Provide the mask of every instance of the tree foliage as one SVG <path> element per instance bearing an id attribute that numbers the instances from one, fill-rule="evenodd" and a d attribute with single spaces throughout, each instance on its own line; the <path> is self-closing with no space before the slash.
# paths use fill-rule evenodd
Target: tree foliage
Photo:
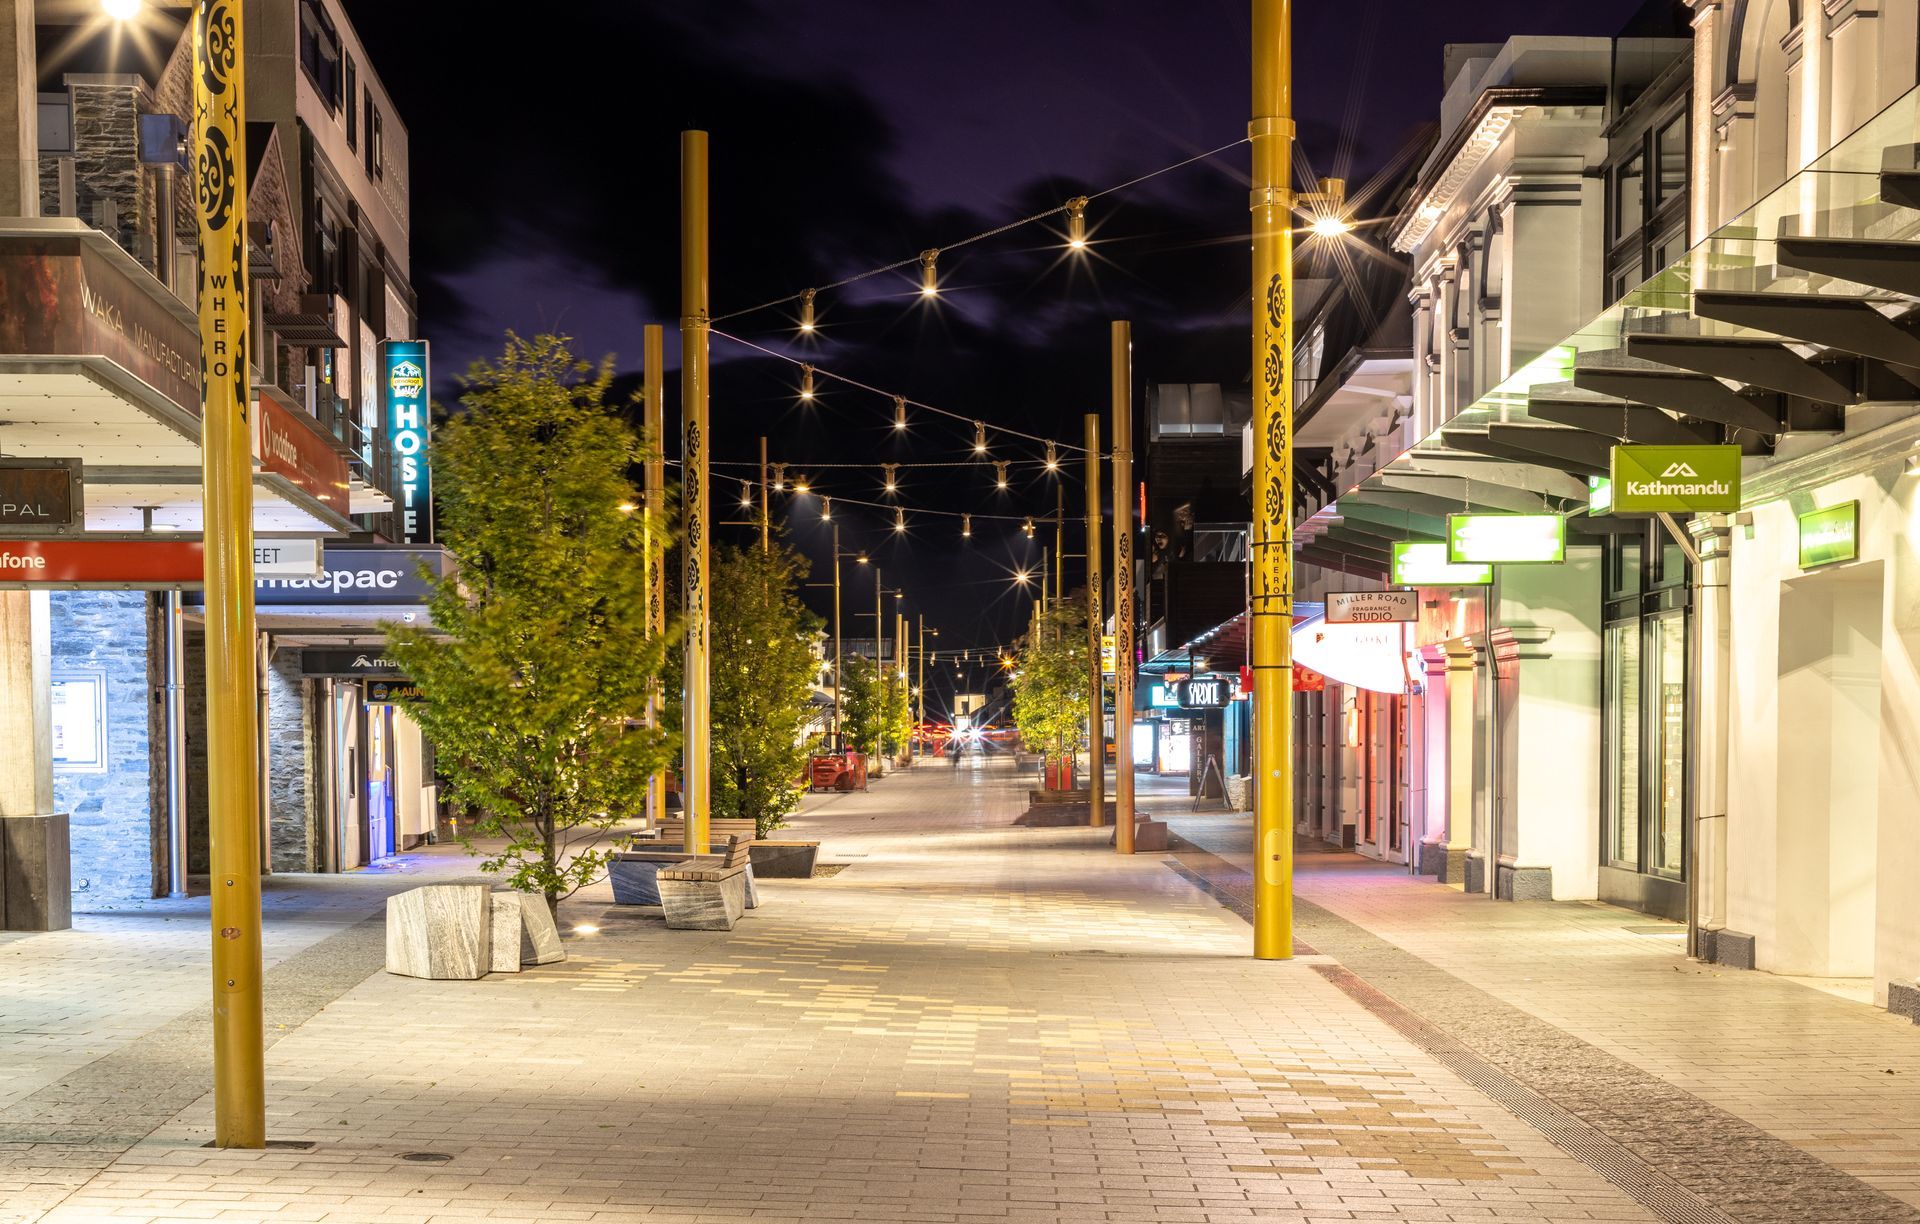
<path id="1" fill-rule="evenodd" d="M 752 818 L 762 838 L 781 826 L 804 792 L 809 746 L 803 738 L 817 665 L 813 644 L 822 622 L 801 603 L 798 593 L 808 563 L 785 545 L 768 550 L 721 545 L 714 549 L 711 585 L 712 631 L 711 663 L 713 782 L 712 813 L 715 817 Z"/>
<path id="2" fill-rule="evenodd" d="M 550 905 L 595 877 L 608 857 L 592 836 L 641 809 L 648 778 L 668 762 L 674 736 L 641 724 L 671 634 L 649 640 L 646 630 L 647 532 L 629 474 L 644 456 L 643 439 L 606 400 L 612 368 L 579 362 L 561 336 L 510 336 L 498 361 L 475 363 L 464 380 L 463 407 L 436 434 L 433 470 L 441 540 L 459 561 L 458 579 L 438 583 L 430 601 L 432 629 L 391 624 L 389 653 L 421 690 L 409 709 L 433 744 L 452 800 L 476 816 L 461 842 L 489 841 L 481 869 L 500 874 L 518 891 L 543 893 Z M 652 540 L 662 541 L 665 525 L 655 523 Z"/>
<path id="3" fill-rule="evenodd" d="M 1089 709 L 1090 663 L 1087 612 L 1083 602 L 1071 600 L 1055 604 L 1039 622 L 1038 632 L 1027 636 L 1012 680 L 1014 721 L 1028 750 L 1045 753 L 1074 752 L 1083 741 Z"/>
<path id="4" fill-rule="evenodd" d="M 913 728 L 910 686 L 898 669 L 885 669 L 866 656 L 856 656 L 846 664 L 843 722 L 843 733 L 854 746 L 870 755 L 876 762 L 894 758 L 904 753 L 910 741 Z"/>

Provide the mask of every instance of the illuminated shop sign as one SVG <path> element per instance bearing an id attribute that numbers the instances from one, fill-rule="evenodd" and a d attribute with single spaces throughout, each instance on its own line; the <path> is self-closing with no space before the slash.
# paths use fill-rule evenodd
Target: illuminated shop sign
<path id="1" fill-rule="evenodd" d="M 1177 686 L 1178 702 L 1182 709 L 1222 709 L 1231 701 L 1233 690 L 1231 681 L 1223 677 L 1209 676 L 1190 679 Z"/>
<path id="2" fill-rule="evenodd" d="M 1588 477 L 1589 496 L 1588 511 L 1590 515 L 1599 515 L 1609 513 L 1613 506 L 1612 483 L 1610 477 Z"/>
<path id="3" fill-rule="evenodd" d="M 1391 562 L 1391 581 L 1398 586 L 1426 586 L 1443 587 L 1487 585 L 1492 582 L 1492 567 L 1488 565 L 1456 565 L 1448 562 L 1446 544 L 1432 541 L 1411 541 L 1393 543 Z"/>
<path id="4" fill-rule="evenodd" d="M 1448 563 L 1456 564 L 1560 563 L 1565 559 L 1565 520 L 1556 514 L 1453 514 L 1448 516 Z"/>
<path id="5" fill-rule="evenodd" d="M 1798 560 L 1801 568 L 1812 568 L 1856 559 L 1858 555 L 1859 505 L 1858 501 L 1850 501 L 1837 506 L 1809 512 L 1798 517 Z"/>
<path id="6" fill-rule="evenodd" d="M 382 346 L 383 382 L 387 421 L 392 449 L 398 463 L 398 534 L 402 543 L 421 543 L 432 539 L 430 471 L 427 459 L 429 358 L 427 342 L 421 340 L 385 341 Z"/>
<path id="7" fill-rule="evenodd" d="M 1612 512 L 1623 514 L 1671 512 L 1731 512 L 1741 508 L 1741 451 L 1737 445 L 1654 446 L 1622 445 L 1611 448 L 1611 488 Z"/>

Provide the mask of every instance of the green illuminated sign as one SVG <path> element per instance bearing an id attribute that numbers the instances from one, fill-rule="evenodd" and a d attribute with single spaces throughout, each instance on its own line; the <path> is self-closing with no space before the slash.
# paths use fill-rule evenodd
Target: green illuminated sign
<path id="1" fill-rule="evenodd" d="M 1729 445 L 1665 446 L 1622 445 L 1611 448 L 1612 512 L 1620 514 L 1671 512 L 1736 512 L 1741 506 L 1741 448 Z"/>
<path id="2" fill-rule="evenodd" d="M 1830 508 L 1808 512 L 1798 517 L 1799 537 L 1798 559 L 1801 568 L 1812 568 L 1856 559 L 1858 555 L 1859 502 L 1851 501 Z"/>
<path id="3" fill-rule="evenodd" d="M 1612 508 L 1612 481 L 1605 477 L 1588 477 L 1589 495 L 1588 514 L 1599 515 L 1609 512 Z"/>
<path id="4" fill-rule="evenodd" d="M 1391 568 L 1392 583 L 1397 586 L 1423 586 L 1444 587 L 1491 584 L 1493 575 L 1490 565 L 1456 565 L 1448 563 L 1446 546 L 1438 541 L 1395 542 L 1392 549 Z"/>
<path id="5" fill-rule="evenodd" d="M 1453 514 L 1448 516 L 1448 562 L 1456 564 L 1560 563 L 1565 559 L 1565 520 L 1556 514 Z"/>

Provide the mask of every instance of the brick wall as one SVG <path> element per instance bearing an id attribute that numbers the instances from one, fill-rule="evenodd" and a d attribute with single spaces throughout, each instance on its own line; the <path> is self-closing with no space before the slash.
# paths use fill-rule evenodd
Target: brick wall
<path id="1" fill-rule="evenodd" d="M 50 598 L 53 672 L 101 674 L 105 681 L 105 771 L 95 772 L 55 769 L 55 809 L 69 813 L 72 845 L 72 874 L 75 909 L 94 908 L 154 896 L 155 867 L 153 849 L 156 821 L 164 826 L 164 810 L 154 806 L 155 696 L 151 681 L 152 649 L 148 629 L 148 596 L 141 592 L 53 592 Z"/>
<path id="2" fill-rule="evenodd" d="M 268 693 L 269 820 L 272 864 L 274 871 L 303 872 L 316 870 L 319 841 L 315 833 L 312 775 L 318 757 L 308 698 L 310 683 L 301 676 L 301 652 L 296 649 L 276 650 L 265 679 Z"/>

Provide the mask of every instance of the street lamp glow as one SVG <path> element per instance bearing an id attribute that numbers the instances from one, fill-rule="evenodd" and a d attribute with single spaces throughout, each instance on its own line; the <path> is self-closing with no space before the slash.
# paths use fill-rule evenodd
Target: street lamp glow
<path id="1" fill-rule="evenodd" d="M 896 411 L 894 425 L 895 431 L 906 431 L 908 424 L 905 397 L 895 396 L 894 401 Z"/>
<path id="2" fill-rule="evenodd" d="M 939 253 L 938 249 L 929 249 L 922 252 L 919 258 L 922 271 L 921 293 L 923 297 L 932 297 L 937 295 L 939 288 L 938 281 L 937 260 Z"/>
<path id="3" fill-rule="evenodd" d="M 624 513 L 634 513 L 638 508 L 637 504 L 630 502 L 621 502 L 616 507 L 619 512 Z"/>
<path id="4" fill-rule="evenodd" d="M 869 564 L 869 558 L 867 554 L 863 552 L 858 554 L 855 559 L 858 564 Z"/>
<path id="5" fill-rule="evenodd" d="M 1070 200 L 1065 205 L 1068 221 L 1068 244 L 1071 249 L 1077 251 L 1086 249 L 1087 237 L 1085 211 L 1089 202 L 1088 197 L 1080 196 Z"/>
<path id="6" fill-rule="evenodd" d="M 1347 219 L 1336 214 L 1325 214 L 1314 219 L 1311 226 L 1312 234 L 1322 238 L 1336 238 L 1352 231 L 1352 225 Z"/>
<path id="7" fill-rule="evenodd" d="M 1029 581 L 1029 573 L 1024 570 L 1014 571 L 1012 577 L 1014 582 L 1018 585 L 1026 585 Z"/>
<path id="8" fill-rule="evenodd" d="M 961 534 L 962 538 L 971 538 L 971 518 L 970 514 L 962 514 Z"/>
<path id="9" fill-rule="evenodd" d="M 808 289 L 801 294 L 801 310 L 799 328 L 803 333 L 812 333 L 816 326 L 815 301 L 816 290 Z"/>
<path id="10" fill-rule="evenodd" d="M 801 399 L 805 401 L 811 401 L 815 395 L 814 369 L 809 365 L 802 365 L 801 370 L 802 375 L 799 394 Z"/>
<path id="11" fill-rule="evenodd" d="M 831 521 L 831 497 L 823 497 L 822 500 L 821 521 Z"/>
<path id="12" fill-rule="evenodd" d="M 1004 490 L 1008 488 L 1008 478 L 1007 473 L 1008 461 L 995 461 L 996 473 L 996 485 L 998 489 Z"/>
<path id="13" fill-rule="evenodd" d="M 116 21 L 129 21 L 138 16 L 142 6 L 142 0 L 102 0 L 102 8 L 107 16 Z"/>
<path id="14" fill-rule="evenodd" d="M 984 422 L 975 421 L 976 430 L 974 439 L 973 448 L 975 454 L 985 454 L 987 450 L 987 440 Z"/>

